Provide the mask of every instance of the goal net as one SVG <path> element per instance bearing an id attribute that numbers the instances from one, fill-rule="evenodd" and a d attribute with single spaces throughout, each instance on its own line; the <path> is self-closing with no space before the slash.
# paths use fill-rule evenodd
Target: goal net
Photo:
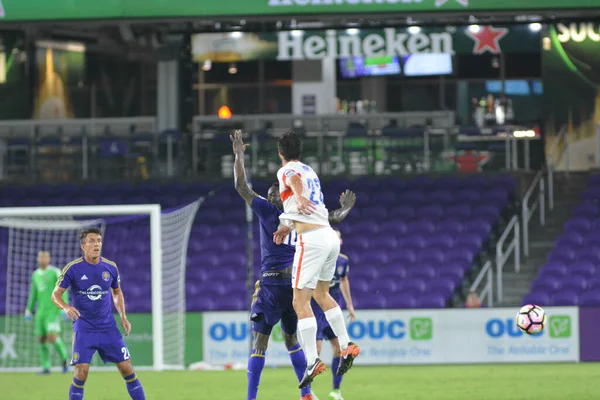
<path id="1" fill-rule="evenodd" d="M 0 369 L 31 371 L 40 369 L 38 342 L 34 333 L 35 321 L 25 321 L 24 314 L 29 297 L 32 274 L 37 268 L 37 255 L 40 250 L 50 251 L 52 265 L 62 269 L 66 264 L 82 255 L 79 243 L 79 231 L 89 227 L 99 227 L 103 232 L 103 245 L 102 256 L 118 264 L 128 317 L 133 327 L 132 334 L 125 338 L 135 367 L 151 367 L 156 370 L 185 368 L 185 281 L 187 246 L 191 227 L 203 198 L 190 204 L 173 210 L 162 211 L 158 205 L 90 206 L 20 208 L 0 208 L 0 299 L 0 340 Z M 61 336 L 67 345 L 72 342 L 72 321 L 61 320 Z M 53 367 L 60 367 L 61 363 L 56 352 L 51 349 Z M 97 355 L 91 364 L 104 365 Z"/>

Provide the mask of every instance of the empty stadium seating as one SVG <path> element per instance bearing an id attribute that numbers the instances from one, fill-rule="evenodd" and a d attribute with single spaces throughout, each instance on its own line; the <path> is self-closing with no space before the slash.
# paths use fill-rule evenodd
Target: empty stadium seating
<path id="1" fill-rule="evenodd" d="M 357 193 L 356 207 L 340 227 L 344 241 L 341 251 L 349 256 L 351 268 L 351 285 L 356 307 L 364 309 L 383 308 L 444 308 L 478 256 L 503 211 L 514 195 L 515 183 L 510 176 L 489 177 L 474 175 L 466 178 L 448 177 L 436 179 L 421 177 L 410 179 L 361 179 L 353 181 L 340 180 L 323 183 L 326 203 L 330 211 L 338 207 L 339 195 L 348 187 Z M 124 184 L 109 186 L 90 184 L 85 186 L 65 185 L 58 187 L 3 187 L 0 193 L 0 206 L 33 205 L 105 204 L 129 204 L 157 202 L 168 208 L 194 200 L 214 189 L 216 195 L 208 197 L 199 212 L 193 226 L 188 249 L 186 290 L 188 311 L 215 310 L 242 310 L 248 307 L 246 287 L 246 230 L 244 202 L 234 190 L 232 181 L 220 184 L 200 183 L 187 185 L 179 183 L 165 184 L 144 183 L 134 186 Z M 149 246 L 147 221 L 138 221 L 125 225 L 108 225 L 104 242 L 104 255 L 119 264 L 129 309 L 134 312 L 150 312 L 150 287 Z M 0 234 L 0 314 L 5 310 L 5 295 L 7 236 L 4 228 Z M 258 222 L 254 221 L 255 279 L 260 265 Z M 266 194 L 269 184 L 258 182 L 254 187 L 257 192 Z"/>
<path id="2" fill-rule="evenodd" d="M 562 306 L 578 305 L 583 306 L 600 306 L 600 250 L 600 175 L 595 175 L 590 177 L 589 187 L 581 196 L 580 204 L 574 208 L 572 216 L 564 225 L 563 232 L 556 240 L 554 249 L 547 255 L 547 263 L 541 267 L 537 278 L 532 282 L 530 291 L 522 300 L 523 304 L 532 303 L 543 305 Z"/>

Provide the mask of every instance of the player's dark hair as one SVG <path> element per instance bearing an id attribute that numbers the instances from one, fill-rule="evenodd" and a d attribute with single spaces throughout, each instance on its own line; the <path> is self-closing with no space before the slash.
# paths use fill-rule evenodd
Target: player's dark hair
<path id="1" fill-rule="evenodd" d="M 288 131 L 278 139 L 278 149 L 282 156 L 286 161 L 298 160 L 301 158 L 303 146 L 303 142 L 301 138 L 298 134 L 293 131 Z"/>
<path id="2" fill-rule="evenodd" d="M 83 244 L 85 243 L 86 238 L 88 234 L 97 234 L 101 236 L 102 236 L 102 232 L 100 228 L 92 227 L 93 228 L 88 228 L 81 231 L 79 235 L 80 239 L 80 243 Z"/>

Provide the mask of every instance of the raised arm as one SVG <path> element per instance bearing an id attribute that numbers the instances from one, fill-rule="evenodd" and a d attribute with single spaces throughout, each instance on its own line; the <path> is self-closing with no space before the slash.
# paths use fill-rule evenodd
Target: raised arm
<path id="1" fill-rule="evenodd" d="M 250 206 L 255 195 L 254 191 L 251 190 L 248 185 L 245 171 L 244 160 L 244 156 L 245 148 L 249 145 L 242 142 L 242 134 L 240 130 L 236 130 L 233 136 L 229 135 L 233 145 L 233 151 L 235 155 L 234 170 L 234 179 L 235 189 L 246 202 Z"/>
<path id="2" fill-rule="evenodd" d="M 121 323 L 127 337 L 131 331 L 131 325 L 128 320 L 126 315 L 125 302 L 123 293 L 120 286 L 117 288 L 111 288 L 112 292 L 113 300 L 115 307 L 121 319 Z"/>
<path id="3" fill-rule="evenodd" d="M 340 202 L 341 208 L 331 211 L 328 218 L 330 223 L 337 224 L 343 221 L 347 216 L 354 206 L 356 199 L 356 195 L 350 190 L 346 190 L 340 197 Z"/>

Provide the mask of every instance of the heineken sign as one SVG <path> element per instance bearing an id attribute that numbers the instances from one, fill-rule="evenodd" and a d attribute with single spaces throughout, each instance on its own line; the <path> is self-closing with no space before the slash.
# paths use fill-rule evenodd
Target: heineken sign
<path id="1" fill-rule="evenodd" d="M 395 28 L 387 28 L 382 31 L 375 31 L 364 36 L 354 35 L 340 35 L 335 31 L 329 31 L 323 36 L 319 34 L 313 34 L 295 35 L 290 32 L 279 32 L 278 37 L 278 60 L 285 60 L 320 59 L 328 57 L 374 56 L 393 55 L 406 55 L 418 53 L 454 53 L 453 42 L 453 36 L 447 32 L 411 34 L 405 31 L 398 32 Z"/>
<path id="2" fill-rule="evenodd" d="M 192 39 L 192 50 L 195 61 L 230 62 L 264 59 L 289 60 L 321 59 L 331 57 L 338 58 L 359 56 L 372 57 L 397 55 L 401 56 L 422 53 L 475 54 L 510 52 L 533 52 L 540 51 L 540 34 L 530 31 L 527 26 L 506 27 L 482 26 L 476 29 L 450 27 L 414 30 L 390 28 L 374 30 L 289 31 L 274 33 L 241 33 L 197 34 Z"/>

